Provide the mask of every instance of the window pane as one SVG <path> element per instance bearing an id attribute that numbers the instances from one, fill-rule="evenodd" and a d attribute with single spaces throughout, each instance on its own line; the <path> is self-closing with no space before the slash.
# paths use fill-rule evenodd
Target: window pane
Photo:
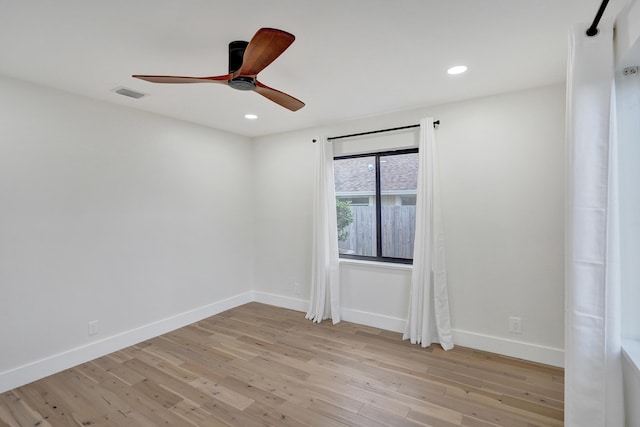
<path id="1" fill-rule="evenodd" d="M 380 156 L 381 209 L 382 227 L 381 239 L 382 245 L 382 257 L 388 257 L 412 259 L 415 230 L 415 198 L 417 185 L 418 153 Z"/>
<path id="2" fill-rule="evenodd" d="M 369 156 L 346 159 L 339 159 L 334 161 L 334 169 L 338 223 L 339 250 L 341 254 L 347 254 L 369 256 L 376 256 L 375 187 L 376 176 L 375 157 Z"/>

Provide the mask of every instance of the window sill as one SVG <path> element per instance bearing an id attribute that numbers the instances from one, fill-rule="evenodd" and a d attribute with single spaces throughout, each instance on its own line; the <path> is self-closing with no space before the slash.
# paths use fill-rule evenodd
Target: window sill
<path id="1" fill-rule="evenodd" d="M 622 348 L 623 352 L 626 356 L 633 364 L 638 372 L 640 372 L 640 340 L 635 339 L 624 339 L 622 343 Z"/>
<path id="2" fill-rule="evenodd" d="M 371 267 L 383 269 L 410 271 L 412 270 L 412 265 L 410 264 L 393 263 L 387 262 L 370 261 L 350 259 L 346 258 L 339 258 L 339 265 L 349 265 L 367 267 Z"/>

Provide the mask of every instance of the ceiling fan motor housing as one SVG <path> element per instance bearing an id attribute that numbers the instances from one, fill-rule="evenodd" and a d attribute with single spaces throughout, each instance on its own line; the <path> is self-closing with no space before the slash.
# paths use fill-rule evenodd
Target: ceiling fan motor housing
<path id="1" fill-rule="evenodd" d="M 234 41 L 229 44 L 229 73 L 232 74 L 242 67 L 244 53 L 246 48 L 249 43 L 245 41 Z M 256 86 L 253 78 L 240 76 L 228 81 L 228 83 L 232 88 L 245 91 L 254 90 Z"/>
<path id="2" fill-rule="evenodd" d="M 228 85 L 233 88 L 238 90 L 247 91 L 254 90 L 256 86 L 253 78 L 247 77 L 238 77 L 228 81 Z"/>

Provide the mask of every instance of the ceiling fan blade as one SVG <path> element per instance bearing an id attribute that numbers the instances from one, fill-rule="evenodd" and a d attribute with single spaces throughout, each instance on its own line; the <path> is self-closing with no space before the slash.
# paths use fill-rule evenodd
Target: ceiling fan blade
<path id="1" fill-rule="evenodd" d="M 233 74 L 228 74 L 228 75 L 205 77 L 170 76 L 148 75 L 132 75 L 132 77 L 154 83 L 226 83 L 229 79 L 233 78 Z"/>
<path id="2" fill-rule="evenodd" d="M 247 76 L 254 77 L 271 63 L 291 45 L 296 37 L 287 32 L 281 30 L 269 28 L 261 28 L 253 37 L 247 46 L 244 53 L 242 66 L 234 74 L 234 76 Z"/>
<path id="3" fill-rule="evenodd" d="M 256 87 L 255 87 L 254 91 L 265 97 L 270 100 L 292 111 L 296 111 L 300 109 L 306 105 L 303 102 L 285 93 L 269 87 L 263 84 L 257 80 L 255 80 Z"/>

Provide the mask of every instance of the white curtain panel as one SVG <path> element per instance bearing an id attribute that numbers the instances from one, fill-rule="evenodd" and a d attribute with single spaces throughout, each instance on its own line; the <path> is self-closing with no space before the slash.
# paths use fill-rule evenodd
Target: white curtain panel
<path id="1" fill-rule="evenodd" d="M 419 161 L 417 192 L 415 237 L 409 308 L 407 322 L 403 339 L 409 339 L 412 344 L 420 344 L 427 347 L 437 340 L 446 351 L 454 347 L 451 328 L 444 245 L 444 235 L 441 211 L 437 149 L 433 118 L 425 118 L 420 121 Z"/>
<path id="2" fill-rule="evenodd" d="M 312 270 L 310 303 L 306 318 L 318 323 L 330 317 L 335 325 L 340 321 L 340 300 L 338 239 L 336 205 L 333 163 L 333 151 L 332 144 L 325 138 L 319 138 L 316 144 L 316 154 L 315 189 L 313 206 Z"/>
<path id="3" fill-rule="evenodd" d="M 619 246 L 617 192 L 617 166 L 615 128 L 613 22 L 601 22 L 598 36 L 588 37 L 585 33 L 588 25 L 575 25 L 570 35 L 567 89 L 567 151 L 566 268 L 565 333 L 565 426 L 570 427 L 622 427 L 624 423 L 621 371 L 619 265 Z"/>

